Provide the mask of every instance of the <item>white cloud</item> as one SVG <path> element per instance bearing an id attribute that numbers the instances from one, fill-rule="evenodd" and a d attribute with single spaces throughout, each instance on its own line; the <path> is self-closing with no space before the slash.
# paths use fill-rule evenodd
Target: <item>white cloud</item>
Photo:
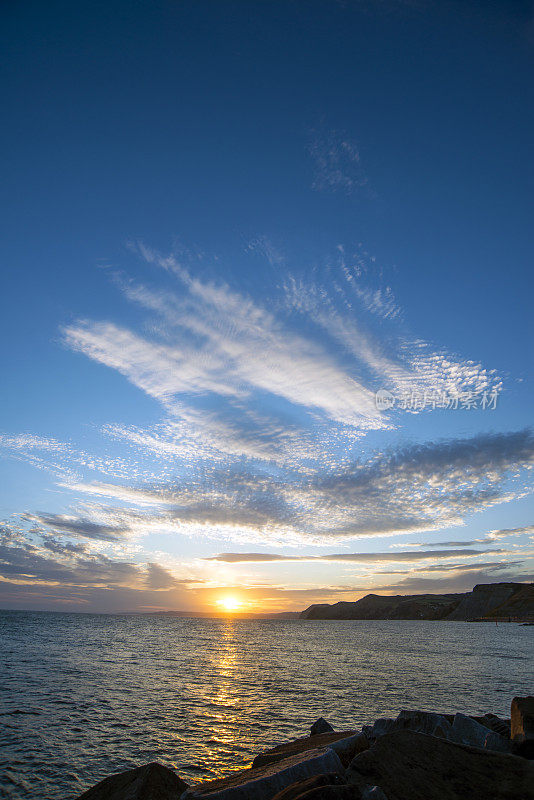
<path id="1" fill-rule="evenodd" d="M 390 453 L 377 453 L 365 461 L 355 462 L 343 470 L 326 470 L 311 476 L 296 473 L 275 477 L 272 472 L 213 465 L 184 478 L 135 487 L 114 486 L 108 483 L 76 484 L 76 488 L 84 493 L 109 497 L 139 508 L 115 508 L 97 504 L 87 504 L 77 518 L 82 526 L 77 530 L 82 536 L 85 519 L 105 528 L 114 539 L 119 534 L 129 537 L 142 536 L 154 531 L 192 536 L 198 535 L 244 542 L 321 545 L 329 542 L 433 530 L 463 524 L 466 517 L 511 499 L 523 490 L 515 486 L 513 476 L 534 463 L 534 436 L 529 430 L 510 434 L 481 435 L 462 440 L 444 441 L 409 447 Z M 52 526 L 58 517 L 39 515 L 40 522 Z M 474 543 L 489 543 L 498 538 L 489 536 Z M 63 523 L 76 533 L 73 519 Z M 460 546 L 464 543 L 448 541 L 441 546 Z"/>
<path id="2" fill-rule="evenodd" d="M 306 555 L 287 555 L 268 553 L 221 553 L 206 560 L 230 563 L 260 563 L 293 561 L 312 562 L 337 562 L 374 563 L 389 562 L 397 563 L 404 562 L 414 562 L 439 558 L 444 559 L 463 557 L 478 557 L 482 555 L 501 554 L 507 552 L 503 550 L 482 551 L 462 548 L 457 550 L 449 551 L 426 551 L 358 553 L 341 553 L 316 556 Z"/>

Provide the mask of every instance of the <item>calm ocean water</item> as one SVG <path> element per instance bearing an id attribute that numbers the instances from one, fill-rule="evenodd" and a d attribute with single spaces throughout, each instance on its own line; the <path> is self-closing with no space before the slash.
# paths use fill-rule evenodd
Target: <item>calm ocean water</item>
<path id="1" fill-rule="evenodd" d="M 491 711 L 508 717 L 511 697 L 533 690 L 534 628 L 514 625 L 383 621 L 379 622 L 197 620 L 160 617 L 0 612 L 0 797 L 68 800 L 112 772 L 156 760 L 176 769 L 187 779 L 198 780 L 219 776 L 248 763 L 259 750 L 308 732 L 309 725 L 322 714 L 339 729 L 356 727 L 407 708 L 476 713 Z"/>

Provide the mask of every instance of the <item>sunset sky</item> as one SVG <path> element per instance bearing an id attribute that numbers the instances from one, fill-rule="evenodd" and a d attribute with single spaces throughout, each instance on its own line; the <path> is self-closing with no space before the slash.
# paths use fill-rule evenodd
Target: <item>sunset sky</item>
<path id="1" fill-rule="evenodd" d="M 530 3 L 420 0 L 331 0 L 36 2 L 19 1 L 2 7 L 2 240 L 0 447 L 0 608 L 118 611 L 129 610 L 280 611 L 357 598 L 371 591 L 389 594 L 466 591 L 478 583 L 534 579 L 533 431 L 533 239 L 534 20 Z"/>

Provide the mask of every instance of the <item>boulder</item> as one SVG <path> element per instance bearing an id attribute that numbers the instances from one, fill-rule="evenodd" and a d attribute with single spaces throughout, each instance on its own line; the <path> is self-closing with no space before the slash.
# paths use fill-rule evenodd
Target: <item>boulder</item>
<path id="1" fill-rule="evenodd" d="M 363 726 L 362 731 L 369 739 L 373 740 L 386 734 L 398 730 L 405 730 L 407 729 L 444 738 L 452 738 L 452 726 L 445 715 L 417 710 L 402 710 L 396 719 L 386 718 L 380 718 L 376 720 L 373 726 Z"/>
<path id="2" fill-rule="evenodd" d="M 334 731 L 334 729 L 322 716 L 311 726 L 311 736 L 315 735 Z"/>
<path id="3" fill-rule="evenodd" d="M 453 738 L 452 725 L 444 715 L 417 710 L 402 710 L 397 717 L 395 730 L 410 730 L 443 738 Z"/>
<path id="4" fill-rule="evenodd" d="M 534 800 L 534 765 L 528 761 L 513 755 L 498 753 L 458 744 L 432 736 L 408 730 L 399 730 L 379 737 L 373 747 L 357 755 L 350 765 L 346 775 L 348 782 L 358 787 L 363 792 L 371 785 L 378 785 L 389 800 L 485 800 Z"/>
<path id="5" fill-rule="evenodd" d="M 262 767 L 268 764 L 275 763 L 290 756 L 310 750 L 330 746 L 338 740 L 343 740 L 358 734 L 354 731 L 346 731 L 344 732 L 331 732 L 308 737 L 304 737 L 278 745 L 271 749 L 263 752 L 257 755 L 252 763 L 252 768 Z"/>
<path id="6" fill-rule="evenodd" d="M 457 713 L 453 721 L 451 734 L 449 738 L 459 744 L 463 744 L 483 748 L 489 730 L 483 725 L 476 721 L 472 718 L 461 713 Z"/>
<path id="7" fill-rule="evenodd" d="M 77 800 L 176 800 L 188 788 L 188 784 L 181 780 L 175 772 L 157 763 L 151 763 L 146 765 L 109 776 L 79 796 Z"/>
<path id="8" fill-rule="evenodd" d="M 512 700 L 511 709 L 511 735 L 513 752 L 527 758 L 534 759 L 534 696 L 528 696 L 526 697 L 516 697 Z"/>
<path id="9" fill-rule="evenodd" d="M 277 762 L 233 773 L 228 777 L 198 784 L 189 788 L 184 794 L 181 800 L 271 800 L 278 793 L 295 782 L 303 781 L 310 777 L 326 773 L 334 773 L 344 776 L 344 768 L 337 754 L 330 748 L 324 747 L 295 754 Z"/>
<path id="10" fill-rule="evenodd" d="M 316 775 L 303 781 L 297 782 L 292 784 L 280 792 L 276 794 L 273 800 L 294 800 L 302 794 L 312 789 L 325 786 L 346 784 L 345 778 L 336 773 L 326 773 L 324 774 Z"/>
<path id="11" fill-rule="evenodd" d="M 362 752 L 370 747 L 370 742 L 364 734 L 360 733 L 336 740 L 328 746 L 335 751 L 344 767 L 347 767 L 358 753 Z"/>
<path id="12" fill-rule="evenodd" d="M 463 744 L 493 750 L 500 752 L 510 752 L 511 746 L 509 739 L 506 739 L 497 733 L 490 730 L 488 733 L 488 726 L 482 724 L 471 717 L 459 713 L 455 715 L 452 726 L 452 730 L 447 738 L 459 744 Z"/>
<path id="13" fill-rule="evenodd" d="M 509 738 L 508 739 L 492 731 L 490 731 L 487 735 L 484 741 L 484 748 L 498 752 L 508 753 L 512 752 L 512 744 Z"/>
<path id="14" fill-rule="evenodd" d="M 378 718 L 373 725 L 364 725 L 362 728 L 362 733 L 370 739 L 374 739 L 385 734 L 385 733 L 389 732 L 395 728 L 395 720 L 391 718 Z"/>
<path id="15" fill-rule="evenodd" d="M 494 714 L 488 713 L 481 717 L 474 717 L 474 719 L 489 728 L 489 729 L 507 739 L 510 739 L 510 720 L 505 720 L 500 718 Z"/>

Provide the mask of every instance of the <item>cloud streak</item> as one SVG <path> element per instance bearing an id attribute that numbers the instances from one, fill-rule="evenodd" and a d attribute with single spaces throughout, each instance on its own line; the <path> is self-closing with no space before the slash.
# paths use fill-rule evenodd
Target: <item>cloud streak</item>
<path id="1" fill-rule="evenodd" d="M 109 426 L 108 432 L 158 451 L 207 458 L 246 458 L 294 466 L 334 456 L 340 441 L 351 442 L 370 431 L 391 428 L 394 419 L 376 408 L 375 393 L 381 387 L 399 392 L 431 390 L 445 392 L 479 391 L 501 385 L 495 375 L 472 361 L 458 359 L 409 337 L 395 325 L 396 309 L 389 289 L 367 290 L 361 283 L 366 264 L 361 252 L 349 259 L 341 245 L 329 273 L 329 285 L 288 274 L 282 285 L 281 296 L 261 301 L 239 292 L 227 284 L 197 277 L 174 256 L 163 256 L 140 244 L 135 250 L 148 263 L 165 271 L 171 286 L 163 291 L 117 275 L 117 282 L 125 297 L 153 316 L 142 333 L 108 321 L 81 320 L 63 329 L 65 345 L 116 371 L 164 407 L 166 436 L 124 426 Z M 373 330 L 368 318 L 377 312 L 390 327 L 387 348 Z"/>
<path id="2" fill-rule="evenodd" d="M 310 555 L 289 555 L 266 553 L 222 553 L 205 560 L 229 563 L 245 563 L 294 562 L 349 562 L 362 563 L 399 562 L 411 562 L 439 558 L 476 557 L 481 555 L 498 554 L 506 553 L 506 550 L 498 549 L 485 551 L 465 549 L 456 549 L 458 550 L 391 552 L 359 553 L 343 553 L 314 556 Z"/>
<path id="3" fill-rule="evenodd" d="M 318 545 L 353 539 L 433 530 L 462 524 L 466 517 L 518 496 L 525 490 L 515 476 L 523 470 L 529 470 L 534 462 L 534 436 L 530 430 L 505 434 L 484 434 L 463 439 L 440 441 L 408 446 L 394 451 L 376 452 L 365 460 L 353 462 L 344 468 L 306 475 L 285 472 L 280 476 L 258 468 L 215 466 L 193 473 L 193 477 L 136 487 L 116 486 L 110 483 L 74 484 L 77 490 L 96 497 L 107 497 L 125 504 L 118 508 L 95 502 L 85 508 L 85 515 L 71 516 L 46 514 L 30 515 L 36 522 L 72 535 L 111 541 L 146 534 L 152 531 L 233 539 L 240 542 Z M 473 543 L 496 543 L 502 531 Z M 444 547 L 456 547 L 466 543 L 448 541 L 440 543 Z"/>

